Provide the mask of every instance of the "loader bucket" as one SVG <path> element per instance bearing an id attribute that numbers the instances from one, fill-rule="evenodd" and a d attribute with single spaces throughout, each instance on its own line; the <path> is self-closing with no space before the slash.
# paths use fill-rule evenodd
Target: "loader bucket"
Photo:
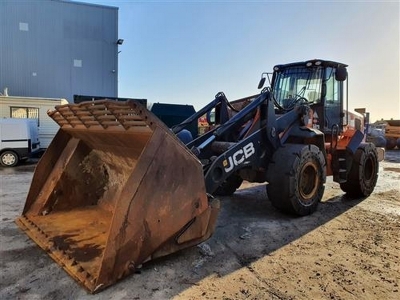
<path id="1" fill-rule="evenodd" d="M 58 133 L 37 165 L 22 214 L 15 223 L 74 278 L 93 293 L 106 287 L 134 271 L 143 262 L 198 243 L 208 238 L 213 232 L 218 211 L 218 201 L 209 202 L 206 193 L 202 166 L 200 162 L 176 137 L 165 125 L 139 103 L 132 100 L 121 102 L 104 100 L 59 106 L 53 111 L 48 113 L 60 126 Z"/>

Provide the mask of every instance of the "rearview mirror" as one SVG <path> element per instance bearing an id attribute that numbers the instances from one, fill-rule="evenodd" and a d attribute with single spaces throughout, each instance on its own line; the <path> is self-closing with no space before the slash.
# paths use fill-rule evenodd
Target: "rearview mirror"
<path id="1" fill-rule="evenodd" d="M 258 85 L 258 89 L 260 89 L 264 86 L 266 78 L 267 77 L 262 77 L 260 80 L 259 84 Z"/>
<path id="2" fill-rule="evenodd" d="M 337 68 L 335 74 L 335 79 L 338 81 L 345 81 L 347 77 L 347 71 L 346 67 L 340 66 L 338 67 Z"/>

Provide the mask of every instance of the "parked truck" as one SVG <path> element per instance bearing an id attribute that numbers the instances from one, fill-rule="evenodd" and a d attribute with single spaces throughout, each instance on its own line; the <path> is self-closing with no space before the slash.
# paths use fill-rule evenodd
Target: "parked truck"
<path id="1" fill-rule="evenodd" d="M 31 157 L 40 150 L 40 144 L 36 120 L 32 119 L 2 118 L 4 119 L 0 119 L 0 164 L 4 167 L 14 167 L 20 162 L 24 161 Z"/>
<path id="2" fill-rule="evenodd" d="M 118 102 L 112 101 L 98 101 L 58 106 L 49 114 L 60 126 L 58 133 L 36 168 L 22 214 L 16 221 L 20 228 L 24 231 L 74 278 L 92 292 L 97 292 L 134 272 L 146 261 L 201 243 L 210 237 L 214 231 L 220 206 L 217 194 L 232 194 L 243 180 L 266 183 L 267 199 L 278 209 L 290 214 L 305 216 L 315 212 L 323 196 L 326 178 L 330 176 L 350 198 L 368 197 L 373 191 L 377 181 L 379 167 L 378 152 L 373 144 L 364 142 L 364 135 L 359 122 L 343 113 L 347 103 L 347 64 L 324 60 L 312 60 L 274 66 L 270 87 L 264 87 L 266 78 L 264 73 L 259 85 L 261 93 L 230 103 L 222 92 L 218 93 L 214 100 L 179 125 L 169 128 L 137 101 Z M 194 139 L 180 139 L 187 131 L 184 127 L 211 111 L 214 113 L 212 129 Z"/>
<path id="3" fill-rule="evenodd" d="M 386 148 L 390 150 L 395 148 L 397 146 L 398 149 L 400 149 L 400 120 L 386 120 L 387 126 L 386 124 L 385 128 Z"/>

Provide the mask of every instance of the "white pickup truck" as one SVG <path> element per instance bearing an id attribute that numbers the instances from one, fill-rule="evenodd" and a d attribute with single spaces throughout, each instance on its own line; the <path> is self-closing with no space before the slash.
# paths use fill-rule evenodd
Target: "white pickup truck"
<path id="1" fill-rule="evenodd" d="M 3 118 L 5 119 L 0 119 L 0 164 L 5 167 L 12 167 L 17 165 L 18 163 L 27 159 L 36 153 L 40 151 L 40 144 L 37 123 L 36 119 Z"/>

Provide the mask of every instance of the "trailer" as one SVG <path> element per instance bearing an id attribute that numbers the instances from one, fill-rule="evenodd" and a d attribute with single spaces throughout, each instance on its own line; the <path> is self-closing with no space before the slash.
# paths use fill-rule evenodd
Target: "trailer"
<path id="1" fill-rule="evenodd" d="M 400 148 L 400 120 L 386 120 L 387 125 L 385 127 L 385 137 L 387 141 L 386 144 L 386 148 L 389 150 L 395 149 L 396 145 L 399 150 Z"/>
<path id="2" fill-rule="evenodd" d="M 36 119 L 39 132 L 40 148 L 45 149 L 48 147 L 58 130 L 59 126 L 48 116 L 47 111 L 53 109 L 57 105 L 69 104 L 67 100 L 60 98 L 51 98 L 29 97 L 5 96 L 0 96 L 0 118 L 25 118 Z"/>

